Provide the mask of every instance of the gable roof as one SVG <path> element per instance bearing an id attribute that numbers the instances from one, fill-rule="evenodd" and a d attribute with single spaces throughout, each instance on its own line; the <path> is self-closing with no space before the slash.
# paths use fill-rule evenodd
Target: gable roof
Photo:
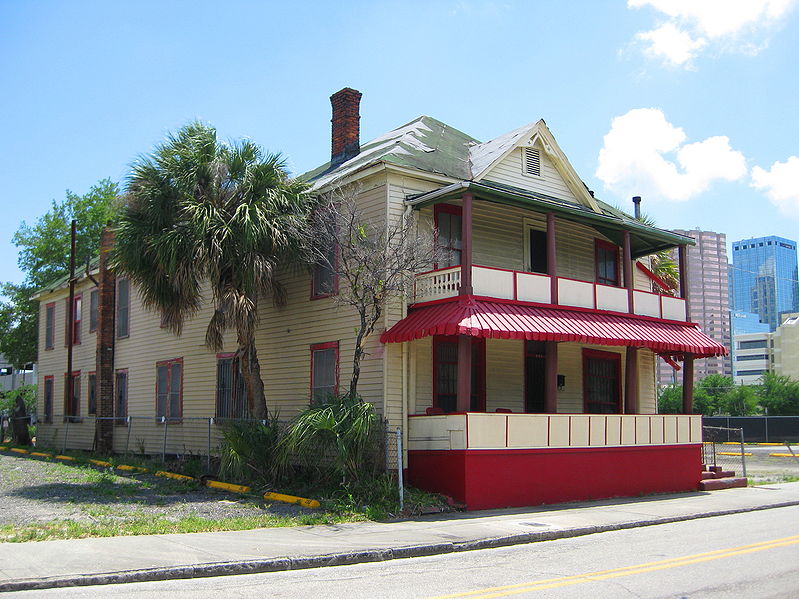
<path id="1" fill-rule="evenodd" d="M 361 146 L 360 153 L 332 170 L 329 162 L 300 176 L 301 179 L 311 183 L 313 189 L 319 189 L 342 178 L 381 162 L 390 163 L 398 166 L 409 167 L 458 179 L 467 180 L 471 178 L 469 162 L 469 149 L 471 145 L 478 143 L 475 139 L 429 116 L 422 116 Z"/>

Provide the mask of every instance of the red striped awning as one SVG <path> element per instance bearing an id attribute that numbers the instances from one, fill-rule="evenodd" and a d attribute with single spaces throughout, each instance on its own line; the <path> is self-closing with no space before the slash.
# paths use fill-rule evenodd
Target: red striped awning
<path id="1" fill-rule="evenodd" d="M 631 346 L 648 348 L 659 354 L 674 355 L 690 353 L 697 357 L 720 356 L 729 353 L 726 348 L 702 332 L 697 325 L 610 313 L 583 311 L 470 299 L 424 306 L 411 311 L 406 317 L 381 335 L 382 343 L 402 342 L 434 335 L 466 335 L 485 338 L 548 341 L 565 341 L 613 346 Z"/>

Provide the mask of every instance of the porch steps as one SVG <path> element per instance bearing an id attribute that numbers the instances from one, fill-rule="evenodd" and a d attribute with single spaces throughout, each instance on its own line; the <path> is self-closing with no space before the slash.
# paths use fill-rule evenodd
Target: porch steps
<path id="1" fill-rule="evenodd" d="M 703 465 L 703 469 L 699 486 L 699 490 L 704 491 L 708 491 L 717 490 L 740 487 L 746 487 L 749 481 L 743 477 L 736 477 L 734 471 L 725 471 L 719 466 L 708 466 Z"/>

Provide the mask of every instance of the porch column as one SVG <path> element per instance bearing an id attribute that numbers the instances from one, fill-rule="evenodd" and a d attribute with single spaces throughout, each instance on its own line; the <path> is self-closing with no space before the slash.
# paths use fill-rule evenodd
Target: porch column
<path id="1" fill-rule="evenodd" d="M 456 411 L 461 412 L 469 411 L 471 407 L 472 357 L 472 338 L 467 335 L 459 335 L 458 340 L 458 364 L 457 387 Z"/>
<path id="2" fill-rule="evenodd" d="M 550 304 L 558 304 L 557 260 L 556 251 L 556 239 L 555 216 L 553 212 L 547 213 L 547 229 L 546 233 L 547 245 L 547 273 L 550 277 Z"/>
<path id="3" fill-rule="evenodd" d="M 683 384 L 682 388 L 683 398 L 683 414 L 693 414 L 693 394 L 694 372 L 694 358 L 693 354 L 686 353 L 684 358 L 683 371 Z"/>
<path id="4" fill-rule="evenodd" d="M 544 411 L 547 413 L 557 413 L 557 386 L 558 354 L 558 347 L 557 342 L 551 341 L 545 342 L 545 394 Z"/>
<path id="5" fill-rule="evenodd" d="M 638 413 L 638 348 L 634 347 L 627 347 L 626 352 L 625 375 L 624 414 L 634 414 Z"/>
<path id="6" fill-rule="evenodd" d="M 623 274 L 625 286 L 627 288 L 628 296 L 628 313 L 634 313 L 634 307 L 633 303 L 634 299 L 634 285 L 631 250 L 630 232 L 625 230 L 623 240 Z"/>
<path id="7" fill-rule="evenodd" d="M 688 269 L 688 245 L 680 245 L 678 251 L 679 282 L 681 298 L 685 300 L 686 304 L 686 313 L 685 320 L 690 322 L 690 311 L 688 308 L 689 300 L 689 285 L 690 283 Z"/>
<path id="8" fill-rule="evenodd" d="M 473 195 L 467 192 L 462 195 L 462 247 L 461 276 L 460 295 L 471 295 L 473 292 L 472 279 L 472 233 Z"/>

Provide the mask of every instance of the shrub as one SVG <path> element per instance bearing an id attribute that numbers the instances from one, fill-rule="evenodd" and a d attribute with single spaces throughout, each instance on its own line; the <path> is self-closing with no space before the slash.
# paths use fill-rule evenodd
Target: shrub
<path id="1" fill-rule="evenodd" d="M 233 421 L 224 425 L 220 451 L 220 475 L 237 480 L 258 480 L 262 482 L 270 482 L 278 478 L 284 461 L 280 455 L 280 444 L 283 433 L 281 426 L 275 419 L 263 424 L 259 421 Z"/>

